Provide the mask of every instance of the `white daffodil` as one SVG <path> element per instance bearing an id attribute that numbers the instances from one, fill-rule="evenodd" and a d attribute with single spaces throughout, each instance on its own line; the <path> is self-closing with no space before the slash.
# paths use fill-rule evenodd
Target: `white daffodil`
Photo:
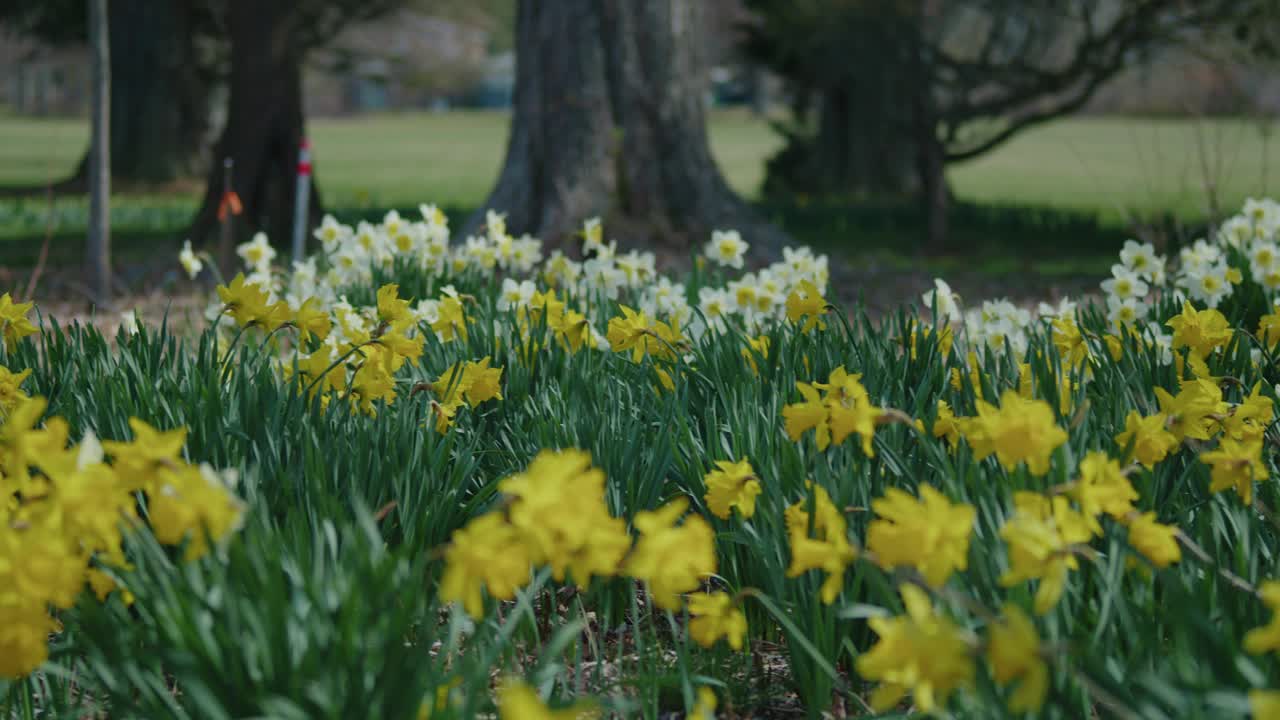
<path id="1" fill-rule="evenodd" d="M 704 250 L 706 257 L 721 266 L 739 269 L 743 267 L 745 254 L 748 248 L 747 242 L 743 241 L 739 232 L 735 230 L 713 230 L 711 239 L 707 244 Z"/>
<path id="2" fill-rule="evenodd" d="M 927 292 L 921 297 L 925 308 L 932 310 L 936 307 L 939 317 L 954 321 L 960 319 L 959 297 L 954 293 L 947 282 L 940 278 L 935 278 L 933 290 Z"/>
<path id="3" fill-rule="evenodd" d="M 515 308 L 527 308 L 532 300 L 533 296 L 538 290 L 532 281 L 527 280 L 520 282 L 508 277 L 503 280 L 502 289 L 497 300 L 497 310 L 505 312 Z"/>
<path id="4" fill-rule="evenodd" d="M 184 240 L 183 247 L 179 254 L 179 262 L 187 273 L 191 279 L 195 279 L 202 270 L 204 265 L 202 260 L 193 250 L 190 240 Z"/>
<path id="5" fill-rule="evenodd" d="M 264 273 L 269 271 L 271 261 L 276 257 L 276 251 L 271 246 L 265 233 L 257 232 L 250 242 L 239 245 L 236 250 L 237 254 L 242 258 L 248 268 L 258 273 Z"/>
<path id="6" fill-rule="evenodd" d="M 1112 297 L 1122 300 L 1133 298 L 1142 298 L 1146 296 L 1149 290 L 1148 286 L 1135 271 L 1122 264 L 1116 264 L 1111 267 L 1112 277 L 1100 284 L 1103 291 Z"/>

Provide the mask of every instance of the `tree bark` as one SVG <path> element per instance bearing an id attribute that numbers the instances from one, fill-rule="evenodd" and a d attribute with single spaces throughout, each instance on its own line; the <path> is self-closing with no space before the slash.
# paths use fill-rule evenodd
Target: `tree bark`
<path id="1" fill-rule="evenodd" d="M 919 195 L 925 220 L 925 247 L 933 254 L 943 253 L 948 249 L 949 217 L 951 200 L 950 191 L 945 175 L 945 148 L 932 134 L 919 142 L 918 161 L 921 189 Z"/>
<path id="2" fill-rule="evenodd" d="M 275 242 L 285 242 L 290 237 L 298 152 L 304 133 L 301 69 L 302 54 L 286 0 L 230 0 L 227 17 L 231 47 L 230 94 L 226 125 L 214 151 L 203 202 L 194 220 L 190 235 L 194 242 L 205 243 L 213 236 L 223 195 L 223 160 L 228 157 L 235 161 L 232 188 L 241 200 L 244 212 L 235 221 L 237 239 L 244 239 L 256 231 L 265 231 Z M 313 181 L 310 208 L 312 223 L 322 212 L 316 185 Z M 221 258 L 219 264 L 230 264 L 230 258 Z"/>
<path id="3" fill-rule="evenodd" d="M 617 64 L 619 115 L 614 121 L 622 129 L 620 210 L 640 226 L 643 241 L 685 248 L 706 238 L 714 228 L 736 228 L 759 249 L 778 254 L 786 239 L 779 229 L 764 221 L 730 189 L 712 156 L 706 131 L 705 109 L 708 98 L 708 64 L 703 49 L 704 4 L 699 0 L 612 0 L 604 5 L 612 25 L 610 62 Z"/>
<path id="4" fill-rule="evenodd" d="M 612 116 L 603 47 L 599 41 L 602 30 L 595 0 L 557 0 L 553 2 L 522 1 L 518 4 L 516 33 L 517 69 L 512 122 L 504 166 L 485 207 L 507 213 L 507 226 L 516 232 L 531 232 L 551 243 L 560 243 L 587 217 L 607 213 L 616 184 L 611 155 Z"/>
<path id="5" fill-rule="evenodd" d="M 798 194 L 847 198 L 899 198 L 917 195 L 921 187 L 916 145 L 891 109 L 902 99 L 884 97 L 886 88 L 862 87 L 852 82 L 825 88 L 820 92 L 816 110 L 816 129 L 812 136 L 797 134 L 789 138 L 787 146 L 769 160 L 765 188 L 766 195 L 788 197 Z M 874 77 L 871 84 L 879 85 L 882 79 Z"/>
<path id="6" fill-rule="evenodd" d="M 777 254 L 786 236 L 761 218 L 729 188 L 711 156 L 705 125 L 707 70 L 700 43 L 701 3 L 696 0 L 558 0 L 554 2 L 520 0 L 517 24 L 517 75 L 515 108 L 503 172 L 485 207 L 506 212 L 510 231 L 535 233 L 556 245 L 589 216 L 603 215 L 609 223 L 610 234 L 630 243 L 684 248 L 703 239 L 715 228 L 734 228 L 763 252 Z"/>
<path id="7" fill-rule="evenodd" d="M 190 0 L 174 0 L 157 3 L 152 0 L 112 0 L 109 4 L 111 33 L 112 105 L 112 173 L 114 180 L 132 183 L 160 184 L 202 173 L 208 127 L 208 84 L 197 64 Z"/>
<path id="8" fill-rule="evenodd" d="M 110 92 L 111 84 L 107 0 L 88 0 L 91 90 L 91 129 L 89 185 L 90 189 L 90 212 L 87 236 L 86 261 L 94 303 L 101 307 L 109 305 L 111 287 L 109 230 L 110 160 L 109 138 L 111 101 Z"/>

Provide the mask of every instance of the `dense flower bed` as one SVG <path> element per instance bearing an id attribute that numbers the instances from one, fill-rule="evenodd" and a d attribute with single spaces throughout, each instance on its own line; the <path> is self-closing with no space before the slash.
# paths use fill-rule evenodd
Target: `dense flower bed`
<path id="1" fill-rule="evenodd" d="M 468 717 L 496 709 L 505 718 L 677 712 L 730 716 L 921 711 L 964 716 L 1280 717 L 1278 543 L 1275 482 L 1280 205 L 1254 200 L 1209 238 L 1182 249 L 1173 268 L 1148 245 L 1127 243 L 1098 304 L 1066 301 L 1032 311 L 994 300 L 967 309 L 941 280 L 919 305 L 875 321 L 829 304 L 827 258 L 802 248 L 749 273 L 740 236 L 717 231 L 679 281 L 657 272 L 652 254 L 618 251 L 597 220 L 583 225 L 579 260 L 506 232 L 501 215 L 490 213 L 483 234 L 455 244 L 439 210 L 350 227 L 325 219 L 319 255 L 282 270 L 263 236 L 239 248 L 247 272 L 219 281 L 206 332 L 192 341 L 143 325 L 109 343 L 91 328 L 32 325 L 29 306 L 0 299 L 7 369 L 0 376 L 0 468 L 6 501 L 0 526 L 0 676 L 7 677 L 5 711 L 19 716 L 78 715 L 98 706 L 110 717 Z M 179 259 L 194 278 L 210 263 L 188 246 Z"/>

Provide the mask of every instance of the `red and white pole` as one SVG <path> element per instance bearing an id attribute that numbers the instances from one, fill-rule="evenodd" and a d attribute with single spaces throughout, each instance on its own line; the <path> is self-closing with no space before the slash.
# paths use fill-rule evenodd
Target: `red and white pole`
<path id="1" fill-rule="evenodd" d="M 309 214 L 308 209 L 312 169 L 310 145 L 309 140 L 304 137 L 301 142 L 297 170 L 294 226 L 293 231 L 292 256 L 294 261 L 302 262 L 305 252 L 305 240 Z"/>

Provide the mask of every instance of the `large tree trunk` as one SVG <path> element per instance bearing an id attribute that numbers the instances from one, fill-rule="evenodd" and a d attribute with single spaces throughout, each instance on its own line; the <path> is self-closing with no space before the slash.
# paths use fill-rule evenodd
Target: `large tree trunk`
<path id="1" fill-rule="evenodd" d="M 257 231 L 265 231 L 274 242 L 285 242 L 290 236 L 298 154 L 304 131 L 301 73 L 302 50 L 296 40 L 289 15 L 291 3 L 284 0 L 231 0 L 227 16 L 231 48 L 230 94 L 226 125 L 214 151 L 203 203 L 194 220 L 190 237 L 201 244 L 212 238 L 223 193 L 223 159 L 230 158 L 234 164 L 232 187 L 242 202 L 243 212 L 235 221 L 237 239 L 243 239 Z M 227 273 L 233 261 L 227 248 L 220 248 L 219 263 Z M 314 181 L 310 206 L 313 221 L 321 211 Z"/>
<path id="2" fill-rule="evenodd" d="M 929 72 L 920 53 L 908 58 L 906 75 L 907 87 L 915 89 L 911 102 L 912 115 L 911 130 L 915 143 L 919 181 L 919 198 L 925 223 L 925 249 L 934 254 L 946 252 L 949 229 L 950 189 L 946 180 L 946 147 L 938 135 L 938 109 L 935 96 L 929 89 Z M 906 35 L 912 38 L 911 45 L 923 47 L 923 41 L 918 36 Z"/>
<path id="3" fill-rule="evenodd" d="M 595 0 L 557 0 L 545 3 L 532 0 L 519 2 L 516 27 L 517 73 L 512 121 L 504 167 L 485 207 L 507 213 L 507 224 L 513 231 L 534 233 L 550 243 L 561 243 L 584 218 L 607 213 L 616 184 L 611 156 L 612 119 L 603 47 L 599 41 L 602 30 Z"/>
<path id="4" fill-rule="evenodd" d="M 700 0 L 614 0 L 604 5 L 612 24 L 610 61 L 617 64 L 618 125 L 622 128 L 621 170 L 622 174 L 621 212 L 641 225 L 649 242 L 687 247 L 706 238 L 714 228 L 736 228 L 761 249 L 777 254 L 786 238 L 778 229 L 762 220 L 726 183 L 711 154 L 706 129 L 705 109 L 708 89 L 708 67 L 704 53 L 703 4 Z"/>
<path id="5" fill-rule="evenodd" d="M 913 159 L 913 146 L 890 109 L 901 104 L 901 90 L 893 88 L 889 77 L 861 77 L 848 85 L 830 88 L 823 93 L 819 113 L 819 125 L 813 154 L 814 174 L 822 178 L 827 190 L 850 196 L 908 196 L 920 189 Z"/>
<path id="6" fill-rule="evenodd" d="M 765 194 L 786 198 L 801 195 L 847 198 L 901 198 L 917 194 L 920 188 L 916 147 L 909 134 L 903 131 L 902 120 L 891 109 L 902 100 L 894 97 L 891 88 L 883 87 L 881 78 L 869 78 L 869 88 L 851 78 L 846 82 L 829 86 L 818 93 L 816 128 L 812 135 L 797 134 L 789 138 L 787 146 L 768 161 Z"/>
<path id="7" fill-rule="evenodd" d="M 113 179 L 129 183 L 159 184 L 203 173 L 208 125 L 208 82 L 199 69 L 194 44 L 190 0 L 175 0 L 157 3 L 152 0 L 111 0 L 109 5 L 111 30 L 112 108 L 111 150 Z"/>
<path id="8" fill-rule="evenodd" d="M 949 217 L 951 201 L 950 190 L 945 177 L 945 147 L 931 134 L 919 144 L 918 157 L 918 165 L 920 178 L 920 188 L 919 197 L 925 222 L 925 248 L 935 254 L 948 250 Z"/>
<path id="9" fill-rule="evenodd" d="M 554 2 L 520 0 L 517 27 L 517 80 L 515 110 L 504 169 L 486 207 L 506 212 L 511 231 L 537 233 L 550 243 L 559 243 L 587 216 L 604 215 L 610 226 L 610 234 L 628 242 L 683 247 L 702 240 L 713 228 L 736 228 L 761 251 L 777 253 L 786 236 L 762 219 L 727 186 L 711 155 L 705 128 L 707 73 L 701 50 L 701 3 L 696 0 L 558 0 Z"/>

